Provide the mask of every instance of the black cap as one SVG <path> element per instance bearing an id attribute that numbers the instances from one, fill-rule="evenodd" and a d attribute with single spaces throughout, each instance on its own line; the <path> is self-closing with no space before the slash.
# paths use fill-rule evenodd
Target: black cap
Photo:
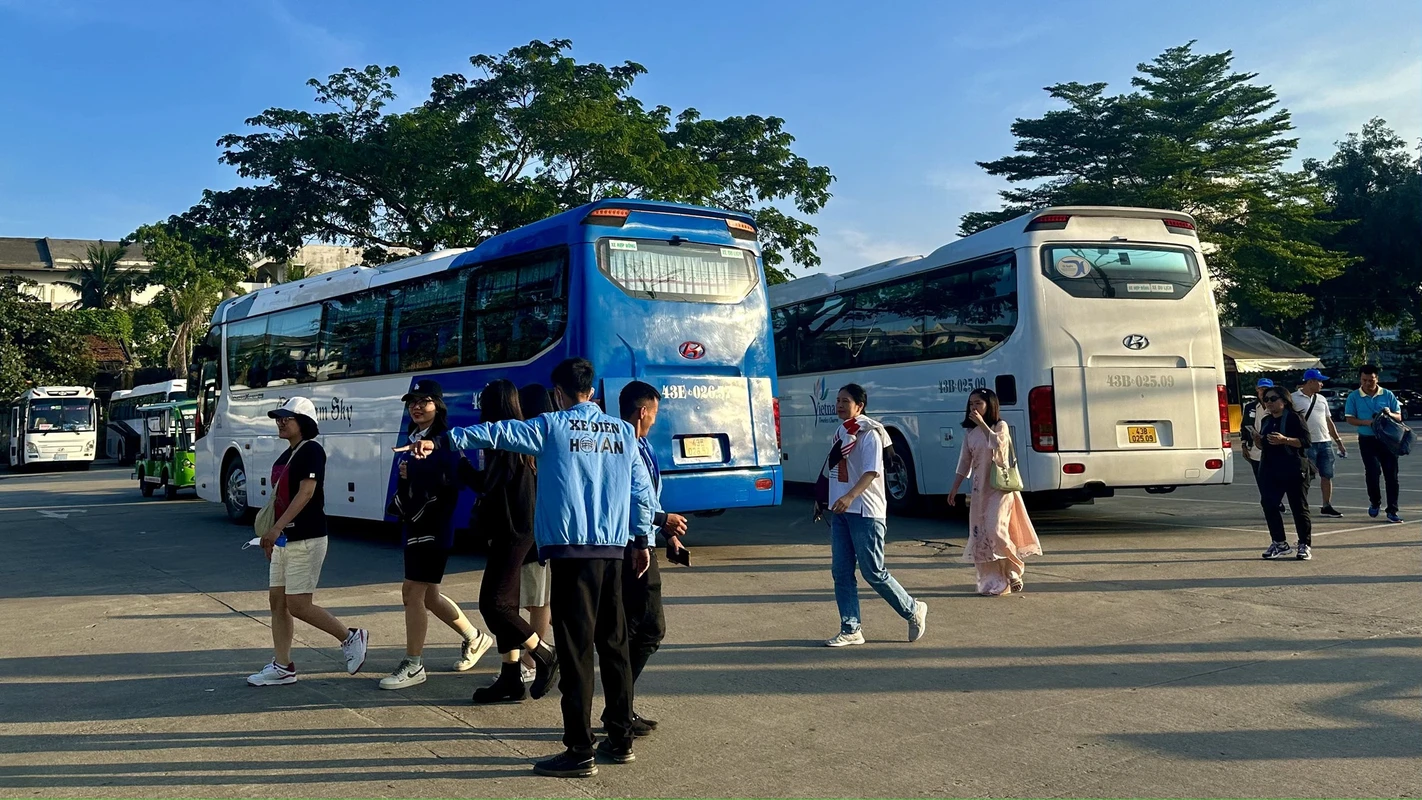
<path id="1" fill-rule="evenodd" d="M 438 400 L 443 401 L 443 393 L 440 384 L 434 380 L 430 379 L 421 379 L 416 381 L 410 390 L 402 398 L 402 402 L 408 403 L 413 397 L 427 397 Z"/>

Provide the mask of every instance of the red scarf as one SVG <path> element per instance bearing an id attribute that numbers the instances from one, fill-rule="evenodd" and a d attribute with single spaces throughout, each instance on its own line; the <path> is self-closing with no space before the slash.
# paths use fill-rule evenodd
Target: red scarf
<path id="1" fill-rule="evenodd" d="M 851 418 L 843 423 L 843 429 L 847 435 L 841 440 L 841 458 L 837 465 L 836 476 L 838 481 L 842 483 L 849 483 L 849 477 L 847 460 L 857 444 L 857 435 L 861 428 L 856 418 Z"/>

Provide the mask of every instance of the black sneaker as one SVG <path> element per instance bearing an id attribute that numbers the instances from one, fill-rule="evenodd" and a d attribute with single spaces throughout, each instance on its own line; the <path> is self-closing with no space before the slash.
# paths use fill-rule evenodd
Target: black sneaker
<path id="1" fill-rule="evenodd" d="M 634 714 L 631 729 L 633 736 L 638 738 L 648 736 L 657 729 L 657 722 Z"/>
<path id="2" fill-rule="evenodd" d="M 609 739 L 604 739 L 596 746 L 596 754 L 616 764 L 625 764 L 634 762 L 636 758 L 631 740 L 623 744 L 615 744 Z"/>
<path id="3" fill-rule="evenodd" d="M 1275 559 L 1289 554 L 1292 550 L 1291 546 L 1286 542 L 1272 542 L 1262 555 L 1263 559 Z"/>
<path id="4" fill-rule="evenodd" d="M 1300 543 L 1296 549 L 1296 560 L 1311 560 L 1311 545 Z"/>
<path id="5" fill-rule="evenodd" d="M 599 773 L 593 755 L 583 755 L 568 749 L 562 754 L 546 760 L 535 763 L 533 769 L 536 774 L 545 776 L 565 778 L 583 778 L 595 776 Z"/>
<path id="6" fill-rule="evenodd" d="M 535 678 L 529 688 L 529 696 L 536 701 L 546 695 L 555 684 L 558 674 L 558 663 L 556 651 L 550 648 L 546 660 L 535 659 Z"/>
<path id="7" fill-rule="evenodd" d="M 1343 514 L 1330 505 L 1326 505 L 1321 508 L 1320 513 L 1322 516 L 1333 517 L 1342 517 Z"/>

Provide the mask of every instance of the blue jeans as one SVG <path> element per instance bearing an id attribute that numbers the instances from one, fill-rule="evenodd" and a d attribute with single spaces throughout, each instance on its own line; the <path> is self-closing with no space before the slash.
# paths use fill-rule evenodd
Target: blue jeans
<path id="1" fill-rule="evenodd" d="M 853 513 L 831 515 L 832 571 L 836 600 L 841 618 L 841 632 L 850 633 L 860 630 L 860 606 L 855 571 L 856 562 L 866 582 L 880 594 L 899 615 L 907 619 L 912 616 L 914 601 L 886 569 L 884 561 L 884 544 L 886 533 L 886 520 L 867 518 Z"/>
<path id="2" fill-rule="evenodd" d="M 1312 462 L 1320 477 L 1332 480 L 1335 474 L 1335 450 L 1332 441 L 1310 443 L 1307 453 L 1308 460 Z"/>

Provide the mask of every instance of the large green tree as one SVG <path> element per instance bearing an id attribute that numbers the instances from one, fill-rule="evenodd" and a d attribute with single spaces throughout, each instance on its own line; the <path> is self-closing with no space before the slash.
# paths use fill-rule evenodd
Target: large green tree
<path id="1" fill-rule="evenodd" d="M 1357 257 L 1357 262 L 1340 275 L 1313 287 L 1314 299 L 1331 329 L 1351 334 L 1363 333 L 1370 328 L 1392 326 L 1404 321 L 1422 322 L 1422 158 L 1379 118 L 1366 123 L 1361 132 L 1348 134 L 1328 161 L 1307 160 L 1303 167 L 1319 183 L 1330 208 L 1325 216 L 1342 224 L 1327 240 L 1328 245 Z"/>
<path id="2" fill-rule="evenodd" d="M 55 310 L 22 291 L 22 287 L 34 286 L 34 282 L 11 276 L 0 277 L 0 397 L 11 398 L 33 385 L 92 385 L 96 366 L 88 354 L 79 326 L 80 320 L 71 313 Z"/>
<path id="3" fill-rule="evenodd" d="M 204 333 L 212 311 L 225 292 L 240 293 L 239 283 L 250 273 L 250 262 L 239 241 L 230 230 L 207 219 L 200 212 L 171 217 L 166 221 L 140 227 L 130 238 L 143 244 L 146 257 L 154 265 L 145 276 L 143 285 L 163 287 L 151 304 L 162 313 L 159 319 L 135 320 L 135 336 L 144 339 L 139 344 L 146 366 L 166 365 L 176 375 L 186 375 L 193 346 Z M 155 350 L 162 350 L 159 359 Z"/>
<path id="4" fill-rule="evenodd" d="M 81 309 L 123 309 L 131 305 L 133 291 L 140 286 L 141 274 L 138 270 L 122 266 L 121 262 L 127 254 L 127 245 L 123 243 L 109 245 L 101 241 L 87 246 L 85 258 L 67 272 L 69 280 L 55 282 L 74 291 L 80 296 L 70 307 Z"/>
<path id="5" fill-rule="evenodd" d="M 633 61 L 614 66 L 576 62 L 568 53 L 570 41 L 556 40 L 517 47 L 500 56 L 472 56 L 476 77 L 454 74 L 434 78 L 429 99 L 406 113 L 387 113 L 397 67 L 348 68 L 324 81 L 309 80 L 322 111 L 271 108 L 246 121 L 258 131 L 221 138 L 222 156 L 250 185 L 208 194 L 187 218 L 232 226 L 252 249 L 282 259 L 310 239 L 363 246 L 368 262 L 384 261 L 400 250 L 426 252 L 446 246 L 472 246 L 489 237 L 592 200 L 625 196 L 695 203 L 751 212 L 757 220 L 772 281 L 785 278 L 784 259 L 808 266 L 819 264 L 813 241 L 816 229 L 802 218 L 820 210 L 829 197 L 830 171 L 797 155 L 781 118 L 749 115 L 706 120 L 693 108 L 676 115 L 666 106 L 645 107 L 631 92 L 635 79 L 647 71 Z"/>
<path id="6" fill-rule="evenodd" d="M 1270 87 L 1256 84 L 1257 74 L 1232 71 L 1233 53 L 1198 54 L 1191 43 L 1167 50 L 1151 62 L 1138 64 L 1130 94 L 1107 94 L 1107 83 L 1060 83 L 1045 90 L 1066 106 L 1034 119 L 1017 119 L 1012 126 L 1016 154 L 978 164 L 988 172 L 1023 186 L 1002 191 L 1003 209 L 964 215 L 961 232 L 966 235 L 1043 206 L 1081 204 L 1136 206 L 1185 211 L 1195 216 L 1217 284 L 1223 314 L 1234 322 L 1271 325 L 1306 314 L 1313 302 L 1307 287 L 1340 274 L 1350 258 L 1321 244 L 1339 227 L 1321 217 L 1329 209 L 1318 185 L 1307 174 L 1287 172 L 1283 166 L 1297 146 L 1289 116 Z"/>

